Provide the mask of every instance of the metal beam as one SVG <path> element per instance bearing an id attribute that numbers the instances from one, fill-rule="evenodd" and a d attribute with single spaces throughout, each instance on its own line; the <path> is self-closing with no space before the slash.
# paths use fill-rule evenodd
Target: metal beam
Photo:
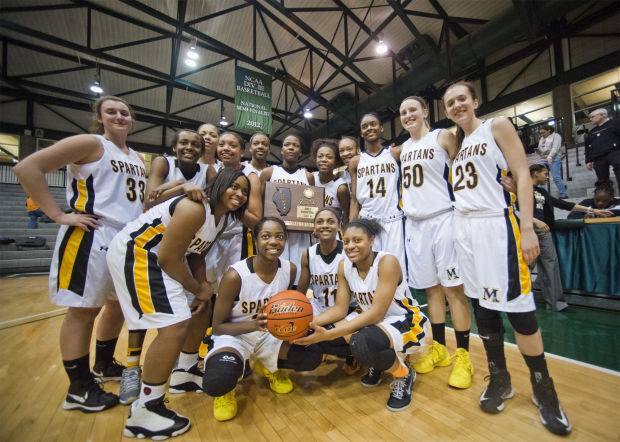
<path id="1" fill-rule="evenodd" d="M 396 14 L 415 37 L 417 42 L 419 42 L 424 51 L 430 56 L 435 56 L 437 52 L 437 49 L 429 44 L 427 40 L 425 39 L 406 14 L 404 9 L 398 1 L 394 0 L 386 0 L 387 2 L 393 9 Z"/>
<path id="2" fill-rule="evenodd" d="M 449 17 L 446 12 L 437 0 L 429 0 L 434 9 L 441 15 L 444 20 L 446 20 L 447 24 L 454 34 L 460 39 L 467 35 L 468 33 L 458 22 L 454 21 L 448 21 Z"/>

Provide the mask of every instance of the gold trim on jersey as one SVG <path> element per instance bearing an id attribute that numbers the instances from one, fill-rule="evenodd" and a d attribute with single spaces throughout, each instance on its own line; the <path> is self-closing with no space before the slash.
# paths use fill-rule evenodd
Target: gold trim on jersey
<path id="1" fill-rule="evenodd" d="M 529 269 L 527 264 L 524 259 L 521 247 L 521 235 L 518 223 L 511 207 L 508 211 L 508 218 L 512 226 L 514 238 L 509 238 L 509 241 L 514 240 L 516 244 L 520 283 L 521 289 L 521 294 L 527 294 L 531 292 L 531 283 Z M 509 278 L 514 276 L 509 274 Z M 513 259 L 515 257 L 509 257 Z"/>
<path id="2" fill-rule="evenodd" d="M 419 307 L 411 305 L 406 297 L 401 300 L 403 305 L 413 313 L 413 318 L 411 324 L 410 331 L 402 334 L 404 348 L 409 347 L 408 343 L 412 343 L 415 345 L 419 345 L 420 340 L 424 338 L 425 334 L 423 327 L 421 323 L 425 318 L 421 313 Z"/>
<path id="3" fill-rule="evenodd" d="M 151 290 L 149 278 L 149 251 L 142 247 L 156 236 L 164 233 L 166 227 L 162 224 L 155 226 L 150 226 L 141 234 L 134 239 L 133 256 L 134 254 L 133 274 L 134 283 L 138 302 L 143 313 L 146 314 L 157 312 L 157 307 L 154 302 L 151 295 Z"/>
<path id="4" fill-rule="evenodd" d="M 63 236 L 60 245 L 58 255 L 58 271 L 57 290 L 70 290 L 82 297 L 85 288 L 88 263 L 94 237 L 94 230 L 87 232 L 75 226 L 69 226 Z"/>

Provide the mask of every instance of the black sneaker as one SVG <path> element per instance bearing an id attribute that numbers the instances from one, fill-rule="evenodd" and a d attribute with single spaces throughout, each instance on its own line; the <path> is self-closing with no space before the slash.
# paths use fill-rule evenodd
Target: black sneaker
<path id="1" fill-rule="evenodd" d="M 122 375 L 123 371 L 126 367 L 120 364 L 114 359 L 109 363 L 102 361 L 97 362 L 93 367 L 92 373 L 96 380 L 96 381 L 101 383 L 109 381 L 119 381 L 122 379 Z"/>
<path id="2" fill-rule="evenodd" d="M 372 367 L 369 367 L 367 374 L 361 378 L 361 382 L 362 386 L 367 387 L 375 387 L 381 384 L 383 371 L 376 370 Z"/>
<path id="3" fill-rule="evenodd" d="M 570 433 L 572 429 L 571 425 L 560 404 L 551 378 L 548 378 L 533 386 L 532 402 L 539 408 L 540 414 L 540 419 L 543 425 L 551 432 L 558 435 L 566 435 Z"/>
<path id="4" fill-rule="evenodd" d="M 175 394 L 195 391 L 200 392 L 202 391 L 202 379 L 204 375 L 203 371 L 199 367 L 199 362 L 196 363 L 186 370 L 177 368 L 172 371 L 169 384 L 169 392 Z"/>
<path id="5" fill-rule="evenodd" d="M 92 380 L 82 382 L 73 382 L 70 386 L 65 400 L 62 406 L 64 410 L 78 410 L 87 413 L 93 413 L 105 410 L 116 406 L 119 402 L 118 396 L 112 393 L 105 392 L 101 385 Z"/>
<path id="6" fill-rule="evenodd" d="M 489 383 L 487 387 L 480 396 L 479 403 L 481 409 L 486 412 L 492 414 L 500 413 L 504 408 L 504 400 L 512 398 L 514 394 L 511 384 L 510 376 L 507 370 L 492 369 L 489 376 L 485 377 L 485 380 L 489 379 Z"/>
<path id="7" fill-rule="evenodd" d="M 397 378 L 391 383 L 392 391 L 387 403 L 387 408 L 391 411 L 402 411 L 410 407 L 413 386 L 416 376 L 416 372 L 411 367 L 407 366 L 409 369 L 409 373 L 403 377 Z"/>
<path id="8" fill-rule="evenodd" d="M 157 440 L 161 440 L 171 437 L 177 436 L 186 432 L 190 427 L 190 420 L 167 408 L 165 404 L 166 401 L 163 396 L 152 400 L 143 404 L 136 402 L 132 404 L 129 417 L 127 419 L 123 434 L 127 437 L 137 437 L 141 439 L 147 437 Z"/>

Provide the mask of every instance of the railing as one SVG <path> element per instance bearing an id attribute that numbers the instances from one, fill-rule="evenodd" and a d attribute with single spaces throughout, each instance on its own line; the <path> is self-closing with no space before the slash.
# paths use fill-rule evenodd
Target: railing
<path id="1" fill-rule="evenodd" d="M 49 187 L 66 187 L 66 169 L 63 168 L 58 170 L 52 171 L 46 174 L 46 179 Z M 16 176 L 13 171 L 14 164 L 10 163 L 2 163 L 0 166 L 0 183 L 19 184 L 19 182 Z"/>

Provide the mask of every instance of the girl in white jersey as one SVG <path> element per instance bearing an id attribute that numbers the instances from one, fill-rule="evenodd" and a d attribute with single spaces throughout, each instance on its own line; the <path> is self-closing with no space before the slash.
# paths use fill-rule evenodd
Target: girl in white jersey
<path id="1" fill-rule="evenodd" d="M 458 388 L 470 388 L 473 370 L 469 354 L 470 310 L 459 274 L 453 231 L 453 194 L 449 179 L 450 162 L 456 153 L 456 138 L 450 131 L 439 129 L 431 131 L 428 122 L 428 109 L 425 101 L 420 97 L 415 96 L 404 99 L 400 106 L 401 125 L 409 132 L 411 138 L 394 150 L 399 153 L 402 179 L 402 205 L 407 218 L 405 225 L 405 246 L 409 267 L 409 286 L 426 290 L 429 315 L 434 338 L 432 351 L 412 366 L 419 373 L 429 373 L 436 366 L 447 366 L 451 364 L 451 359 L 445 345 L 446 298 L 448 300 L 457 343 L 454 367 L 448 381 L 449 385 Z"/>
<path id="2" fill-rule="evenodd" d="M 350 194 L 347 185 L 343 179 L 334 174 L 334 169 L 340 165 L 339 162 L 338 148 L 335 140 L 327 139 L 318 139 L 313 142 L 311 149 L 311 156 L 318 170 L 313 173 L 316 186 L 325 188 L 325 207 L 331 207 L 339 209 L 343 212 L 344 219 L 348 219 L 348 214 L 350 203 Z"/>
<path id="3" fill-rule="evenodd" d="M 346 168 L 341 172 L 340 176 L 346 183 L 350 192 L 351 176 L 348 167 L 351 159 L 360 154 L 359 144 L 358 140 L 351 136 L 342 136 L 342 137 L 338 144 L 339 158 Z M 346 217 L 345 220 L 349 220 Z"/>
<path id="4" fill-rule="evenodd" d="M 333 346 L 349 343 L 352 355 L 362 364 L 372 367 L 362 379 L 362 386 L 371 387 L 378 386 L 382 379 L 382 373 L 387 370 L 393 374 L 392 392 L 386 406 L 390 411 L 402 411 L 410 406 L 412 389 L 416 373 L 405 361 L 405 356 L 428 350 L 432 340 L 428 320 L 420 310 L 416 301 L 412 298 L 396 257 L 386 252 L 375 252 L 372 248 L 379 226 L 375 221 L 361 218 L 350 222 L 344 229 L 344 247 L 347 257 L 340 262 L 338 270 L 338 287 L 335 305 L 315 318 L 311 324 L 315 332 L 307 337 L 296 340 L 295 344 L 306 345 L 318 342 L 329 341 Z M 350 297 L 354 297 L 362 311 L 348 314 Z"/>
<path id="5" fill-rule="evenodd" d="M 377 235 L 374 246 L 376 250 L 390 250 L 397 258 L 400 263 L 404 277 L 407 278 L 407 271 L 404 247 L 404 214 L 399 205 L 400 189 L 400 172 L 398 164 L 398 155 L 381 145 L 381 136 L 384 131 L 377 114 L 371 113 L 363 116 L 360 124 L 362 137 L 365 143 L 365 150 L 358 156 L 352 159 L 349 164 L 349 171 L 351 178 L 351 190 L 352 194 L 350 207 L 349 220 L 359 217 L 372 219 L 378 222 L 382 228 L 381 232 Z"/>
<path id="6" fill-rule="evenodd" d="M 313 370 L 321 363 L 322 351 L 319 346 L 297 346 L 277 339 L 266 330 L 266 321 L 263 309 L 271 296 L 292 287 L 296 272 L 295 265 L 280 257 L 284 251 L 286 239 L 286 227 L 280 219 L 267 217 L 258 222 L 254 230 L 254 236 L 257 254 L 233 265 L 223 277 L 214 310 L 213 329 L 213 344 L 206 357 L 203 390 L 214 399 L 213 411 L 216 420 L 223 421 L 234 418 L 237 413 L 235 390 L 238 381 L 243 375 L 249 359 L 255 359 L 254 370 L 262 376 L 268 378 L 272 391 L 282 394 L 291 392 L 294 386 L 283 369 L 293 369 L 299 371 Z"/>
<path id="7" fill-rule="evenodd" d="M 267 158 L 270 152 L 270 140 L 268 136 L 259 132 L 252 135 L 250 139 L 250 146 L 251 160 L 245 165 L 243 170 L 247 177 L 253 171 L 259 178 L 263 169 L 267 168 Z"/>
<path id="8" fill-rule="evenodd" d="M 175 155 L 166 157 L 162 156 L 156 158 L 152 161 L 147 186 L 147 199 L 145 205 L 147 209 L 174 196 L 184 193 L 189 197 L 196 201 L 205 197 L 204 190 L 207 180 L 207 165 L 198 162 L 205 150 L 204 139 L 195 131 L 186 129 L 176 133 L 172 142 L 172 150 Z"/>
<path id="9" fill-rule="evenodd" d="M 302 154 L 303 142 L 300 137 L 293 135 L 288 135 L 283 142 L 281 151 L 282 161 L 282 166 L 273 166 L 265 168 L 261 174 L 260 179 L 262 186 L 262 199 L 264 202 L 264 184 L 268 181 L 310 185 L 315 186 L 313 174 L 298 166 L 298 163 Z M 297 274 L 295 280 L 295 286 L 299 278 L 301 254 L 310 244 L 310 235 L 302 232 L 292 232 L 288 236 L 285 250 L 283 254 L 284 258 L 294 263 L 297 269 Z"/>
<path id="10" fill-rule="evenodd" d="M 532 186 L 523 147 L 510 120 L 500 117 L 485 121 L 478 119 L 475 114 L 478 102 L 474 87 L 469 83 L 460 82 L 449 87 L 443 98 L 447 116 L 457 124 L 457 145 L 459 149 L 452 165 L 452 181 L 455 198 L 455 230 L 460 272 L 465 284 L 465 292 L 472 300 L 478 329 L 486 350 L 490 374 L 489 384 L 480 397 L 479 403 L 482 410 L 489 413 L 500 413 L 504 407 L 504 400 L 514 396 L 504 354 L 504 332 L 500 312 L 506 312 L 515 332 L 516 342 L 530 371 L 533 393 L 532 400 L 539 408 L 541 421 L 546 428 L 555 434 L 569 434 L 571 426 L 559 403 L 553 382 L 548 373 L 541 334 L 535 316 L 535 307 L 527 264 L 539 254 L 538 242 L 533 227 Z M 512 206 L 513 196 L 503 189 L 500 179 L 511 172 L 516 183 L 520 209 L 520 223 L 516 220 Z"/>
<path id="11" fill-rule="evenodd" d="M 204 254 L 225 227 L 228 216 L 239 217 L 245 210 L 250 189 L 249 181 L 240 171 L 222 169 L 206 190 L 210 201 L 193 201 L 182 195 L 154 207 L 126 226 L 111 242 L 107 260 L 129 329 L 157 329 L 157 336 L 147 350 L 140 396 L 133 404 L 125 426 L 124 435 L 130 437 L 164 438 L 179 435 L 191 426 L 188 419 L 166 408 L 164 402 L 166 383 L 187 337 L 191 316 L 205 310 L 214 290 L 204 278 Z"/>
<path id="12" fill-rule="evenodd" d="M 205 149 L 199 161 L 199 163 L 205 164 L 214 168 L 217 173 L 222 166 L 221 162 L 217 158 L 216 153 L 219 140 L 219 129 L 214 125 L 209 123 L 205 123 L 198 127 L 198 133 L 203 137 L 205 144 Z"/>
<path id="13" fill-rule="evenodd" d="M 106 305 L 97 328 L 97 348 L 94 371 L 101 380 L 119 380 L 123 367 L 113 361 L 114 348 L 123 322 L 122 312 L 114 296 L 112 280 L 105 264 L 107 248 L 114 235 L 128 222 L 139 216 L 142 211 L 146 179 L 143 159 L 125 144 L 133 123 L 133 114 L 127 102 L 119 98 L 107 96 L 99 99 L 94 103 L 93 130 L 97 135 L 78 135 L 61 140 L 50 147 L 30 155 L 15 166 L 14 171 L 25 191 L 46 214 L 61 226 L 57 236 L 50 272 L 50 296 L 57 305 L 69 307 L 60 331 L 60 348 L 64 366 L 70 381 L 69 391 L 63 405 L 63 409 L 96 412 L 118 405 L 118 396 L 104 392 L 94 380 L 90 370 L 89 353 L 93 324 L 102 306 Z M 65 214 L 52 198 L 44 174 L 67 165 L 67 202 L 74 211 Z"/>

